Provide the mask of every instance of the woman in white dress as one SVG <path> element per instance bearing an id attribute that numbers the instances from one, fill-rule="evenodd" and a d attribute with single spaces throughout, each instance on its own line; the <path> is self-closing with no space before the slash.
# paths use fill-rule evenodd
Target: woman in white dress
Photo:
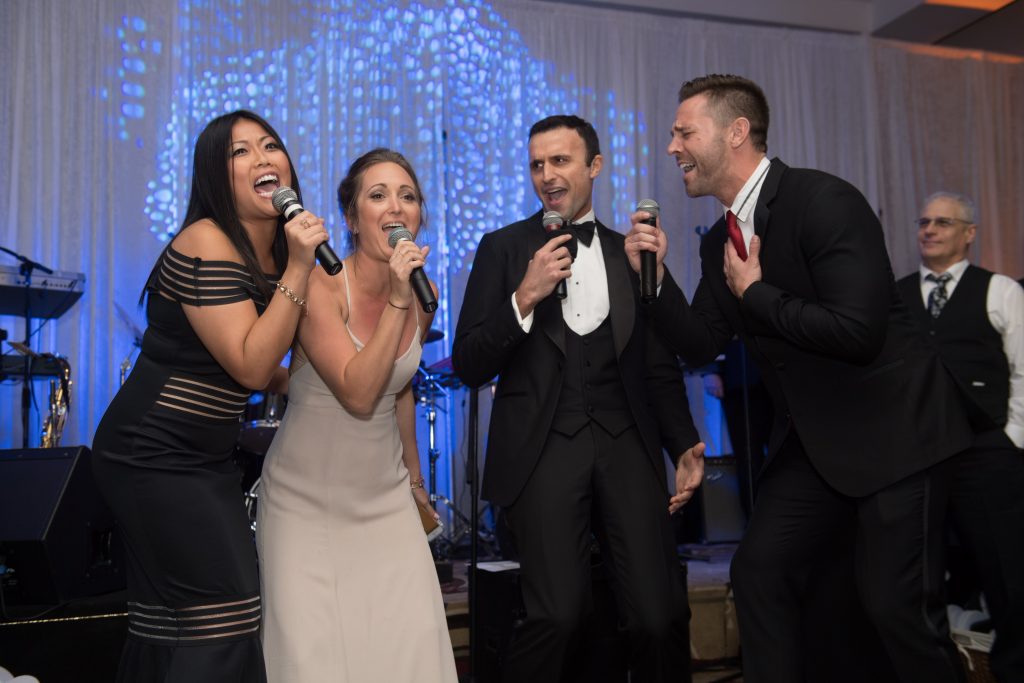
<path id="1" fill-rule="evenodd" d="M 400 153 L 377 148 L 356 160 L 338 189 L 339 202 L 355 245 L 340 275 L 331 277 L 320 271 L 309 278 L 308 315 L 300 321 L 292 359 L 288 408 L 264 464 L 257 516 L 257 538 L 264 606 L 263 644 L 270 683 L 455 683 L 456 671 L 439 584 L 416 506 L 434 513 L 423 485 L 415 432 L 415 405 L 411 386 L 432 316 L 422 312 L 409 283 L 412 270 L 423 267 L 428 250 L 407 239 L 389 247 L 390 232 L 404 228 L 416 236 L 421 224 L 422 194 L 412 167 Z"/>

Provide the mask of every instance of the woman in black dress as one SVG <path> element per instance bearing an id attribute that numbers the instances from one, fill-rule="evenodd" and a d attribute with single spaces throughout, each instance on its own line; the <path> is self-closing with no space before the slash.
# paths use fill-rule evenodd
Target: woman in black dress
<path id="1" fill-rule="evenodd" d="M 108 408 L 95 434 L 92 466 L 100 488 L 118 518 L 128 552 L 129 632 L 120 667 L 118 681 L 205 682 L 265 681 L 259 634 L 261 611 L 255 549 L 232 455 L 249 392 L 288 381 L 281 364 L 302 313 L 316 246 L 329 238 L 321 219 L 305 211 L 286 223 L 271 204 L 272 191 L 283 184 L 300 190 L 291 160 L 274 128 L 252 112 L 238 111 L 213 119 L 196 140 L 190 203 L 182 227 L 160 256 L 145 286 L 147 327 L 137 365 Z"/>

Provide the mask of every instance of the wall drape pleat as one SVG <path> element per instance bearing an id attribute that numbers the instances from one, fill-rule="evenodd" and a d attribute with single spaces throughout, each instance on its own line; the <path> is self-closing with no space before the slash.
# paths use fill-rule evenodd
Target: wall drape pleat
<path id="1" fill-rule="evenodd" d="M 136 304 L 145 276 L 186 206 L 193 140 L 208 119 L 236 107 L 250 108 L 269 118 L 285 139 L 302 179 L 305 204 L 327 218 L 339 245 L 345 232 L 333 193 L 351 160 L 374 145 L 397 147 L 412 160 L 426 191 L 428 227 L 423 241 L 434 248 L 428 270 L 441 287 L 444 301 L 437 322 L 449 336 L 427 349 L 427 363 L 447 356 L 473 253 L 482 234 L 537 209 L 526 169 L 526 133 L 531 123 L 547 114 L 575 112 L 594 122 L 606 161 L 594 198 L 598 217 L 622 231 L 638 198 L 657 198 L 671 241 L 669 266 L 689 292 L 699 280 L 698 231 L 721 215 L 714 199 L 687 199 L 678 169 L 664 152 L 682 81 L 710 72 L 737 72 L 762 84 L 773 110 L 768 149 L 792 166 L 811 166 L 837 174 L 858 186 L 881 214 L 896 276 L 915 268 L 917 252 L 912 224 L 921 198 L 938 189 L 964 192 L 977 200 L 981 220 L 975 262 L 1015 277 L 1024 276 L 1024 135 L 1024 65 L 1018 60 L 966 51 L 914 47 L 859 36 L 704 21 L 526 0 L 429 0 L 403 3 L 344 0 L 78 0 L 74 2 L 7 1 L 0 4 L 0 145 L 0 244 L 58 270 L 85 273 L 85 294 L 73 308 L 32 336 L 33 349 L 65 354 L 73 367 L 74 397 L 64 443 L 88 443 L 117 385 L 118 365 L 133 349 L 129 323 L 145 326 Z M 0 390 L 0 448 L 20 445 L 20 384 L 7 378 Z M 34 445 L 47 405 L 45 381 L 35 381 L 31 440 Z M 465 405 L 452 400 L 446 430 L 458 434 Z M 14 341 L 23 338 L 23 321 L 3 315 L 0 325 Z M 444 448 L 464 448 L 461 438 L 445 437 Z M 17 266 L 14 260 L 0 253 L 0 265 Z"/>

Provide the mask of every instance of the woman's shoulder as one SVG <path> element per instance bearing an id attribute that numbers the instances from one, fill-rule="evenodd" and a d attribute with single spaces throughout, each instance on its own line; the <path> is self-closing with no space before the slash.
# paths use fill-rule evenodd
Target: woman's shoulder
<path id="1" fill-rule="evenodd" d="M 339 308 L 342 312 L 343 317 L 347 317 L 346 294 L 345 288 L 348 280 L 346 271 L 350 268 L 345 263 L 341 273 L 331 276 L 323 268 L 315 267 L 310 273 L 308 283 L 309 299 L 321 299 L 320 303 Z"/>
<path id="2" fill-rule="evenodd" d="M 190 258 L 198 258 L 204 261 L 218 261 L 242 264 L 243 260 L 225 232 L 212 220 L 204 218 L 188 225 L 179 232 L 172 241 L 171 248 L 183 256 Z"/>

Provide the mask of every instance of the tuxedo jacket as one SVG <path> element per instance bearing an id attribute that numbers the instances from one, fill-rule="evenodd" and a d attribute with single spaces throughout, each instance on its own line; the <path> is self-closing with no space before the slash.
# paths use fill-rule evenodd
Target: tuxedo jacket
<path id="1" fill-rule="evenodd" d="M 499 376 L 491 410 L 482 496 L 501 506 L 514 503 L 534 468 L 548 436 L 563 383 L 566 329 L 560 302 L 553 294 L 537 304 L 530 333 L 521 328 L 513 311 L 512 296 L 526 273 L 528 262 L 548 238 L 541 221 L 541 212 L 484 236 L 478 247 L 457 325 L 451 360 L 456 373 L 467 386 L 478 387 Z M 624 250 L 624 236 L 597 223 L 596 238 L 600 240 L 608 283 L 612 334 L 621 377 L 632 415 L 648 452 L 652 475 L 666 483 L 662 445 L 674 459 L 700 440 L 694 428 L 677 359 L 640 314 L 638 300 L 639 280 L 629 267 Z"/>
<path id="2" fill-rule="evenodd" d="M 687 361 L 700 365 L 715 357 L 734 333 L 744 339 L 777 408 L 769 458 L 793 429 L 816 469 L 831 486 L 847 496 L 866 496 L 967 448 L 971 433 L 951 380 L 897 293 L 880 223 L 861 193 L 849 183 L 825 173 L 807 169 L 793 169 L 774 158 L 764 182 L 754 212 L 755 233 L 760 237 L 762 280 L 749 286 L 741 301 L 729 291 L 723 272 L 726 225 L 723 217 L 707 233 L 701 244 L 702 277 L 690 305 L 670 275 L 665 276 L 659 298 L 646 309 L 671 346 Z"/>

